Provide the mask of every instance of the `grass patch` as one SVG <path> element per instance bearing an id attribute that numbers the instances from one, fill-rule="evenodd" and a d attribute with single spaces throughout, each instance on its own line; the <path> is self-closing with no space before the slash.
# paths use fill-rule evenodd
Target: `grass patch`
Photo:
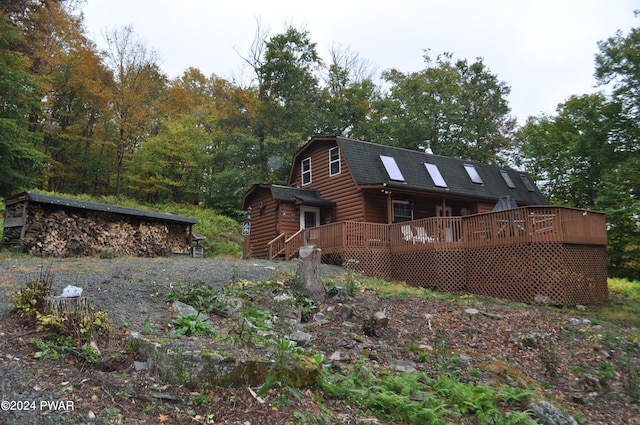
<path id="1" fill-rule="evenodd" d="M 634 301 L 639 302 L 640 300 L 640 282 L 636 281 L 630 281 L 626 279 L 616 278 L 609 278 L 608 283 L 609 293 L 619 295 Z"/>

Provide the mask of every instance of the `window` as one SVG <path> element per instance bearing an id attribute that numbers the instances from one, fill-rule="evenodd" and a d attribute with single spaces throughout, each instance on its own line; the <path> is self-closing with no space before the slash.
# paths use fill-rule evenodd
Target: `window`
<path id="1" fill-rule="evenodd" d="M 448 187 L 439 170 L 437 166 L 437 165 L 429 163 L 424 163 L 425 166 L 429 174 L 435 185 L 435 186 L 439 187 L 446 188 Z"/>
<path id="2" fill-rule="evenodd" d="M 393 222 L 395 223 L 409 221 L 413 219 L 412 209 L 412 205 L 407 201 L 393 201 L 392 205 L 393 211 Z"/>
<path id="3" fill-rule="evenodd" d="M 335 147 L 329 150 L 329 176 L 333 176 L 337 175 L 341 173 L 340 152 L 339 147 Z"/>
<path id="4" fill-rule="evenodd" d="M 520 174 L 520 177 L 521 179 L 528 191 L 533 192 L 535 191 L 534 187 L 525 174 Z"/>
<path id="5" fill-rule="evenodd" d="M 507 171 L 503 170 L 500 170 L 500 172 L 505 182 L 509 188 L 513 189 L 516 187 L 515 185 L 508 174 Z"/>
<path id="6" fill-rule="evenodd" d="M 311 183 L 312 181 L 311 160 L 311 158 L 307 158 L 303 160 L 302 161 L 302 185 L 306 185 Z"/>
<path id="7" fill-rule="evenodd" d="M 391 180 L 401 181 L 405 181 L 405 180 L 394 158 L 388 156 L 380 155 L 380 158 L 385 168 L 388 175 Z"/>
<path id="8" fill-rule="evenodd" d="M 483 181 L 479 174 L 475 168 L 475 166 L 470 164 L 465 164 L 464 167 L 472 182 L 475 183 L 479 184 L 483 184 Z"/>

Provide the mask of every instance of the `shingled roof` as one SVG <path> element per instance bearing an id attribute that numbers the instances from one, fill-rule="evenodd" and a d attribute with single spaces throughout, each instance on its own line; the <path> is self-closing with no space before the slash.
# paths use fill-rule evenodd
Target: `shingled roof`
<path id="1" fill-rule="evenodd" d="M 198 220 L 194 218 L 185 217 L 167 213 L 163 213 L 113 205 L 79 200 L 32 192 L 24 192 L 5 199 L 6 203 L 10 203 L 12 200 L 25 199 L 33 202 L 87 210 L 99 211 L 140 217 L 157 220 L 191 224 L 199 224 Z"/>
<path id="2" fill-rule="evenodd" d="M 547 201 L 527 173 L 477 162 L 463 160 L 412 150 L 394 147 L 341 137 L 335 137 L 358 185 L 385 185 L 393 187 L 400 187 L 436 193 L 461 195 L 497 201 L 502 196 L 512 196 L 519 205 L 546 205 Z M 380 156 L 393 157 L 403 179 L 391 179 Z M 438 186 L 426 168 L 425 163 L 434 164 L 438 169 L 447 187 Z M 473 166 L 483 183 L 473 183 L 464 165 Z M 509 186 L 502 174 L 509 176 L 513 187 Z"/>

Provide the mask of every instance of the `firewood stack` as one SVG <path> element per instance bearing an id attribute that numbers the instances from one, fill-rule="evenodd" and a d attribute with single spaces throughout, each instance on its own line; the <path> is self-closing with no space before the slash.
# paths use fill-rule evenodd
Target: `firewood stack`
<path id="1" fill-rule="evenodd" d="M 81 256 L 97 256 L 105 249 L 113 249 L 113 256 L 139 256 L 150 257 L 165 256 L 171 253 L 189 253 L 189 247 L 186 242 L 187 234 L 171 232 L 164 223 L 153 223 L 137 220 L 130 222 L 120 219 L 114 220 L 114 216 L 104 212 L 90 212 L 83 216 L 59 209 L 46 210 L 39 205 L 33 205 L 22 243 L 29 254 L 40 256 L 62 257 Z"/>

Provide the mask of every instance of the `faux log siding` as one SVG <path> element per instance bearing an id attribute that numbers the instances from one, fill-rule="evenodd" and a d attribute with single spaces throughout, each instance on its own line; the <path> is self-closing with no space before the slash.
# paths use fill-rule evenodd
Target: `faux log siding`
<path id="1" fill-rule="evenodd" d="M 336 203 L 336 215 L 332 221 L 364 221 L 365 215 L 364 197 L 359 190 L 342 153 L 340 157 L 341 163 L 341 174 L 329 177 L 329 150 L 337 145 L 333 140 L 325 143 L 316 143 L 298 157 L 292 172 L 290 185 L 308 189 L 318 189 L 323 198 Z M 302 187 L 301 174 L 301 161 L 311 156 L 312 183 Z"/>
<path id="2" fill-rule="evenodd" d="M 250 238 L 251 242 L 249 256 L 253 258 L 265 258 L 267 250 L 267 243 L 273 239 L 279 234 L 277 224 L 278 217 L 276 201 L 273 199 L 270 189 L 262 188 L 255 192 L 248 204 L 252 209 L 251 218 L 251 234 Z M 264 201 L 264 213 L 260 215 L 260 205 Z"/>
<path id="3" fill-rule="evenodd" d="M 365 200 L 365 217 L 364 221 L 372 223 L 387 223 L 387 196 L 380 192 L 374 195 L 370 192 L 368 197 Z"/>

